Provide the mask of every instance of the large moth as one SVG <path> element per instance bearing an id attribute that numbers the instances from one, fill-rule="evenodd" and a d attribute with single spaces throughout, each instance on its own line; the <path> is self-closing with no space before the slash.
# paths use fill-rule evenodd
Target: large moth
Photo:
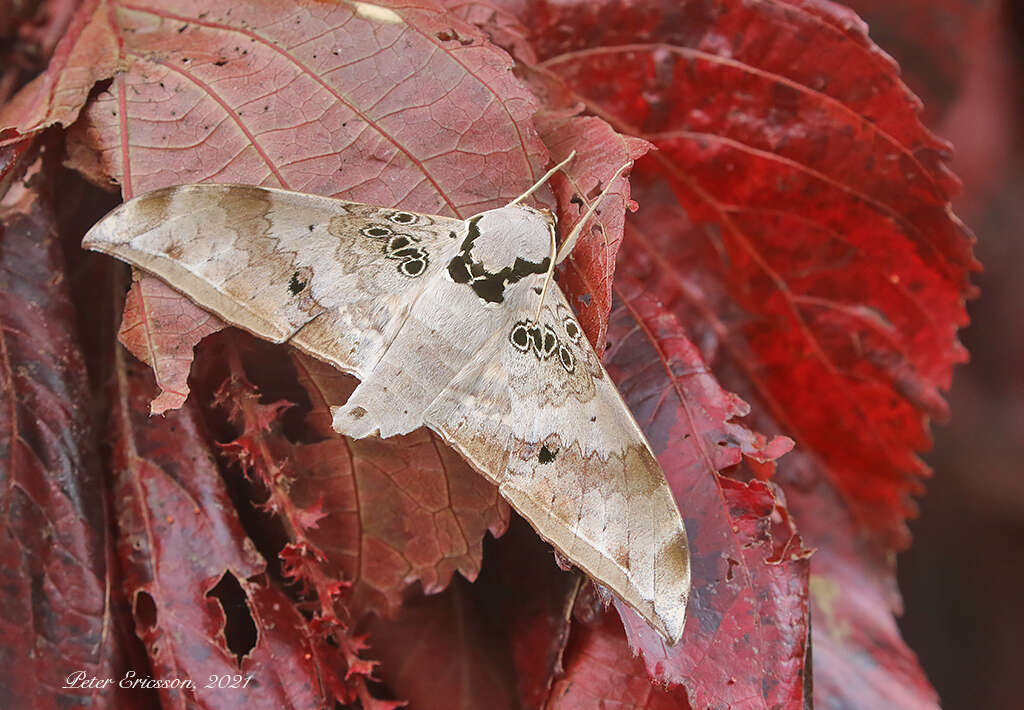
<path id="1" fill-rule="evenodd" d="M 688 545 L 679 510 L 651 449 L 579 326 L 564 295 L 550 277 L 553 264 L 571 250 L 578 227 L 556 254 L 554 216 L 520 203 L 557 168 L 510 205 L 460 220 L 276 189 L 242 185 L 194 184 L 155 190 L 120 205 L 89 231 L 82 245 L 116 257 L 157 276 L 223 320 L 273 342 L 286 342 L 361 379 L 348 401 L 333 409 L 333 428 L 349 437 L 394 436 L 427 425 L 460 452 L 559 553 L 625 600 L 672 644 L 681 638 L 690 579 Z"/>

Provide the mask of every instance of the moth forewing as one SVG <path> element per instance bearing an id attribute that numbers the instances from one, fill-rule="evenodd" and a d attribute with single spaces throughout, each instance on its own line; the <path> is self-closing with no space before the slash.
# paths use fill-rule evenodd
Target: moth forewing
<path id="1" fill-rule="evenodd" d="M 226 321 L 274 342 L 287 341 L 362 380 L 347 402 L 334 408 L 334 429 L 351 436 L 394 435 L 427 425 L 460 451 L 545 538 L 582 569 L 617 594 L 673 644 L 682 633 L 689 582 L 689 559 L 685 532 L 671 492 L 649 446 L 581 330 L 560 289 L 552 282 L 541 300 L 553 260 L 550 214 L 518 204 L 489 211 L 465 221 L 254 186 L 203 184 L 168 188 L 143 195 L 120 206 L 89 231 L 82 244 L 147 270 Z"/>
<path id="2" fill-rule="evenodd" d="M 368 376 L 402 326 L 411 306 L 455 251 L 464 222 L 452 218 L 388 209 L 297 192 L 245 185 L 198 184 L 169 187 L 141 195 L 119 206 L 90 229 L 82 242 L 85 247 L 117 257 L 156 276 L 229 323 L 273 342 L 288 341 L 305 351 L 363 379 Z"/>

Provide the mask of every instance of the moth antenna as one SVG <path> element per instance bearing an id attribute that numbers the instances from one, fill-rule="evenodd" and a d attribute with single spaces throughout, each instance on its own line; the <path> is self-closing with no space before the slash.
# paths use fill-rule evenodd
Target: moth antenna
<path id="1" fill-rule="evenodd" d="M 607 252 L 610 247 L 607 233 L 603 226 L 599 224 L 597 225 L 600 230 L 606 252 Z M 572 176 L 567 174 L 567 178 L 578 195 L 582 195 L 583 191 L 576 180 Z M 585 207 L 589 207 L 590 202 L 580 198 Z"/>
<path id="2" fill-rule="evenodd" d="M 553 175 L 564 167 L 573 160 L 576 155 L 576 151 L 572 150 L 566 158 L 548 171 L 545 175 L 525 192 L 509 203 L 507 206 L 512 206 L 517 204 L 532 194 L 549 180 Z"/>
<path id="3" fill-rule="evenodd" d="M 553 265 L 561 263 L 571 253 L 582 230 L 599 205 L 609 192 L 615 180 L 622 175 L 622 173 L 633 165 L 633 161 L 629 161 L 618 169 L 599 196 L 592 202 L 583 216 L 576 224 L 571 232 L 563 243 L 554 260 Z"/>
<path id="4" fill-rule="evenodd" d="M 544 282 L 539 299 L 536 315 L 534 320 L 539 324 L 545 296 L 553 276 L 554 269 L 556 264 L 557 247 L 557 243 L 554 229 L 552 227 L 549 232 L 551 243 L 551 255 L 549 259 L 549 266 L 546 273 Z"/>

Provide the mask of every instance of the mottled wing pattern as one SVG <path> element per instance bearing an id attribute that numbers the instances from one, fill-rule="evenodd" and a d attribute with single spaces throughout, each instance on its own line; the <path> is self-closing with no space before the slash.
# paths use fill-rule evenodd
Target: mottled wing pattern
<path id="1" fill-rule="evenodd" d="M 674 643 L 681 636 L 690 577 L 687 539 L 678 509 L 662 472 L 643 435 L 580 328 L 558 287 L 548 294 L 539 322 L 534 321 L 536 304 L 524 289 L 524 303 L 510 304 L 508 325 L 497 333 L 430 406 L 424 420 L 498 486 L 503 496 L 553 545 L 590 575 L 602 581 Z"/>
<path id="2" fill-rule="evenodd" d="M 451 218 L 424 215 L 289 191 L 245 185 L 196 184 L 155 190 L 124 203 L 90 230 L 83 242 L 84 247 L 110 254 L 154 274 L 224 320 L 274 342 L 290 341 L 300 348 L 362 378 L 367 375 L 401 327 L 413 303 L 431 279 L 456 252 L 464 222 Z"/>

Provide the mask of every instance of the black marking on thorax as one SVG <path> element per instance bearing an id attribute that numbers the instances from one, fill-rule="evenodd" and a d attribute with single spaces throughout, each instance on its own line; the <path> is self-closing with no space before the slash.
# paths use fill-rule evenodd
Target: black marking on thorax
<path id="1" fill-rule="evenodd" d="M 474 241 L 480 237 L 478 223 L 480 216 L 468 220 L 468 233 L 461 246 L 459 253 L 449 262 L 448 272 L 455 283 L 468 284 L 483 301 L 496 304 L 504 302 L 504 293 L 507 287 L 532 274 L 545 274 L 548 270 L 551 257 L 545 257 L 539 264 L 517 257 L 511 266 L 506 266 L 495 272 L 487 271 L 483 263 L 473 258 L 472 249 Z"/>

